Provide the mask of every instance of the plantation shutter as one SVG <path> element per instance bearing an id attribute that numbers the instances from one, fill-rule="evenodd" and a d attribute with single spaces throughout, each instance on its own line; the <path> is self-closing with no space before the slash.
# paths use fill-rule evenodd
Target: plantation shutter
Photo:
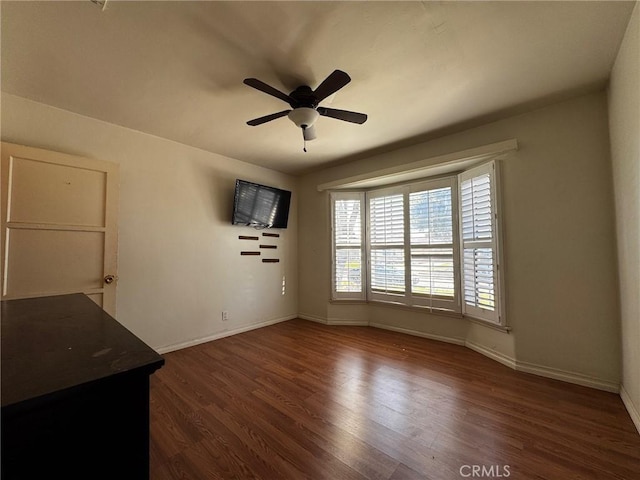
<path id="1" fill-rule="evenodd" d="M 427 307 L 434 310 L 460 311 L 458 289 L 458 250 L 456 209 L 458 200 L 454 197 L 456 178 L 447 178 L 367 192 L 368 220 L 369 299 L 413 306 Z"/>
<path id="2" fill-rule="evenodd" d="M 332 278 L 332 299 L 342 299 L 365 300 L 365 290 L 363 284 L 363 256 L 364 194 L 359 192 L 336 192 L 331 194 L 332 218 L 333 267 Z"/>
<path id="3" fill-rule="evenodd" d="M 409 215 L 411 290 L 411 304 L 449 311 L 460 311 L 456 285 L 459 277 L 456 272 L 458 262 L 454 252 L 458 253 L 454 214 L 455 197 L 454 199 L 455 179 L 444 179 L 412 186 L 409 196 Z"/>
<path id="4" fill-rule="evenodd" d="M 462 305 L 464 314 L 501 325 L 499 289 L 498 240 L 498 218 L 497 214 L 495 161 L 465 171 L 459 175 L 459 212 L 462 256 L 461 260 L 462 274 Z"/>
<path id="5" fill-rule="evenodd" d="M 373 193 L 369 198 L 368 207 L 370 267 L 370 290 L 372 298 L 382 299 L 387 301 L 392 300 L 389 296 L 405 296 L 405 230 L 404 197 L 402 189 L 391 189 Z"/>

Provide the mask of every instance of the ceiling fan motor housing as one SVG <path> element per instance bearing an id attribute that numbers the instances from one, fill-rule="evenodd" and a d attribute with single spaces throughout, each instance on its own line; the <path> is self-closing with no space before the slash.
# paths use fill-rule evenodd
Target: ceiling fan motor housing
<path id="1" fill-rule="evenodd" d="M 304 85 L 298 87 L 293 91 L 289 95 L 291 100 L 290 104 L 293 109 L 304 107 L 315 109 L 319 103 L 313 91 L 309 86 Z"/>

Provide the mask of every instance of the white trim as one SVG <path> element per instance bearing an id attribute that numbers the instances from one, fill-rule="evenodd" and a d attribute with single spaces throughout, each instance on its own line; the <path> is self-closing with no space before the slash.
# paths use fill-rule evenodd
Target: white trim
<path id="1" fill-rule="evenodd" d="M 622 383 L 620 386 L 620 396 L 635 426 L 640 434 L 640 414 L 633 403 L 625 388 Z"/>
<path id="2" fill-rule="evenodd" d="M 232 330 L 228 330 L 204 337 L 202 337 L 179 343 L 156 348 L 155 349 L 159 354 L 163 354 L 209 342 L 226 337 L 242 333 L 264 327 L 285 321 L 294 319 L 299 317 L 297 314 L 265 321 L 258 323 L 237 328 Z"/>
<path id="3" fill-rule="evenodd" d="M 370 321 L 369 326 L 376 328 L 393 331 L 396 332 L 420 337 L 452 344 L 463 346 L 465 345 L 465 340 L 461 338 L 441 336 L 413 330 L 377 323 L 371 323 Z"/>
<path id="4" fill-rule="evenodd" d="M 505 354 L 470 341 L 466 341 L 465 346 L 514 370 L 521 372 L 562 381 L 609 392 L 618 393 L 620 390 L 619 384 L 582 374 L 519 361 Z M 636 426 L 640 425 L 640 416 L 638 416 Z"/>
<path id="5" fill-rule="evenodd" d="M 503 225 L 504 221 L 502 205 L 503 205 L 502 192 L 502 162 L 495 160 L 493 162 L 494 168 L 493 185 L 495 189 L 494 194 L 494 200 L 496 227 L 496 232 L 495 239 L 497 267 L 496 271 L 499 296 L 497 304 L 499 313 L 497 326 L 501 328 L 507 328 L 506 307 L 506 287 L 507 289 L 504 247 L 504 229 Z"/>
<path id="6" fill-rule="evenodd" d="M 306 314 L 299 314 L 298 318 L 326 325 L 337 326 L 369 326 L 369 321 L 361 321 L 348 319 L 334 318 L 330 318 L 328 319 Z"/>
<path id="7" fill-rule="evenodd" d="M 466 168 L 497 155 L 518 149 L 517 139 L 507 140 L 465 150 L 429 158 L 410 163 L 382 169 L 371 172 L 317 185 L 317 191 L 322 191 L 331 189 L 352 188 L 366 188 L 419 179 L 423 177 L 452 173 Z"/>
<path id="8" fill-rule="evenodd" d="M 472 316 L 467 314 L 468 315 L 461 315 L 461 317 L 469 321 L 469 322 L 477 324 L 486 327 L 506 333 L 510 333 L 512 331 L 512 327 L 498 324 L 491 322 L 478 318 Z"/>
<path id="9" fill-rule="evenodd" d="M 597 389 L 614 393 L 620 393 L 620 384 L 586 375 L 534 364 L 526 362 L 516 361 L 516 370 L 519 371 L 553 379 Z"/>
<path id="10" fill-rule="evenodd" d="M 298 318 L 309 321 L 326 325 L 328 325 L 328 320 L 325 318 L 323 318 L 316 316 L 308 314 L 298 314 Z"/>
<path id="11" fill-rule="evenodd" d="M 516 366 L 517 362 L 514 358 L 507 355 L 496 350 L 488 348 L 479 344 L 466 340 L 464 344 L 466 347 L 489 358 L 510 368 L 516 370 Z"/>

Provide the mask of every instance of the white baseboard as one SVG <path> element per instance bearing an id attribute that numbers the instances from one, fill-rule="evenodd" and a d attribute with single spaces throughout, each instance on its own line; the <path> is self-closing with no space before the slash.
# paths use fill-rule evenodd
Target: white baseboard
<path id="1" fill-rule="evenodd" d="M 333 318 L 331 318 L 327 320 L 327 324 L 330 325 L 353 326 L 369 326 L 369 322 L 365 321 L 361 321 L 345 319 Z"/>
<path id="2" fill-rule="evenodd" d="M 311 321 L 322 324 L 327 325 L 328 323 L 327 319 L 316 316 L 313 315 L 300 313 L 297 317 L 298 318 L 305 320 Z"/>
<path id="3" fill-rule="evenodd" d="M 479 353 L 510 368 L 512 369 L 516 369 L 516 360 L 509 356 L 495 350 L 488 348 L 476 343 L 468 341 L 465 341 L 464 344 L 466 347 Z"/>
<path id="4" fill-rule="evenodd" d="M 505 354 L 470 341 L 460 338 L 442 336 L 376 323 L 369 323 L 369 326 L 398 332 L 453 344 L 465 346 L 489 358 L 515 370 L 540 376 L 555 379 L 596 389 L 615 393 L 619 393 L 619 385 L 616 383 L 581 374 L 547 367 L 519 361 Z"/>
<path id="5" fill-rule="evenodd" d="M 516 370 L 540 376 L 563 381 L 596 389 L 615 393 L 619 393 L 621 386 L 617 383 L 608 381 L 578 373 L 561 370 L 526 362 L 516 361 Z"/>
<path id="6" fill-rule="evenodd" d="M 426 333 L 403 328 L 399 327 L 391 326 L 385 324 L 373 323 L 369 323 L 369 326 L 373 327 L 397 332 L 420 337 L 452 344 L 460 345 L 464 346 L 465 344 L 464 339 L 457 338 L 453 337 L 448 337 Z"/>
<path id="7" fill-rule="evenodd" d="M 631 399 L 623 384 L 620 387 L 620 395 L 623 402 L 635 426 L 640 434 L 640 414 L 633 403 Z"/>
<path id="8" fill-rule="evenodd" d="M 466 341 L 465 346 L 514 370 L 549 378 L 614 393 L 619 393 L 619 386 L 617 383 L 608 381 L 578 373 L 561 370 L 548 367 L 520 361 L 502 353 L 472 342 Z"/>
<path id="9" fill-rule="evenodd" d="M 160 354 L 163 354 L 182 349 L 194 346 L 241 333 L 271 325 L 293 319 L 298 318 L 298 315 L 292 315 L 284 317 L 269 320 L 258 323 L 245 326 L 234 329 L 216 333 L 208 336 L 190 340 L 188 341 L 157 348 L 154 349 Z"/>
<path id="10" fill-rule="evenodd" d="M 331 318 L 329 319 L 307 314 L 299 314 L 298 318 L 311 321 L 322 324 L 326 325 L 357 326 L 369 326 L 369 322 L 365 321 L 360 321 L 349 319 Z"/>

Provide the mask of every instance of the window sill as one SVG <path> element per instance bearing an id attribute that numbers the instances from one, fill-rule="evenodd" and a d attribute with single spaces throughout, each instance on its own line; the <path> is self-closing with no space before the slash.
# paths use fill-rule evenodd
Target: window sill
<path id="1" fill-rule="evenodd" d="M 364 300 L 338 299 L 331 299 L 328 303 L 339 305 L 368 305 L 384 307 L 414 312 L 425 313 L 433 315 L 444 316 L 453 318 L 464 319 L 477 324 L 506 333 L 510 333 L 512 329 L 510 326 L 498 325 L 484 320 L 460 313 L 451 311 L 434 309 L 428 307 L 416 306 L 411 306 L 393 302 L 386 302 L 375 300 L 368 301 Z"/>
<path id="2" fill-rule="evenodd" d="M 331 304 L 365 304 L 370 303 L 365 300 L 357 299 L 330 299 L 329 302 Z"/>
<path id="3" fill-rule="evenodd" d="M 471 322 L 500 331 L 504 333 L 511 333 L 511 327 L 509 326 L 496 324 L 482 319 L 477 318 L 467 315 L 463 315 L 463 317 Z"/>

